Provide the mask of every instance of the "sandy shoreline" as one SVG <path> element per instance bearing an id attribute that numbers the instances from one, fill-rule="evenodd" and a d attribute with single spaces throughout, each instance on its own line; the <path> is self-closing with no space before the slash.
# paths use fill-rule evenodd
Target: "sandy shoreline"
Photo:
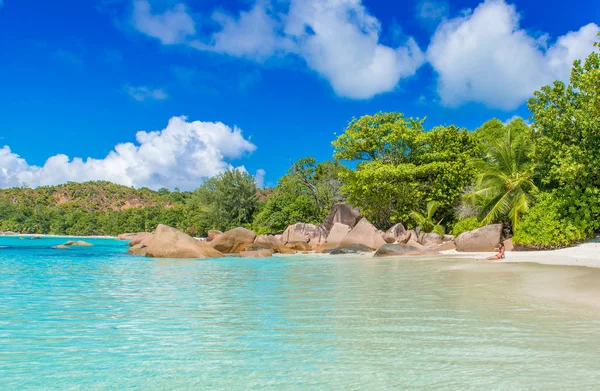
<path id="1" fill-rule="evenodd" d="M 505 253 L 505 259 L 494 261 L 488 260 L 484 262 L 503 263 L 535 263 L 547 265 L 574 266 L 582 266 L 587 267 L 600 268 L 600 241 L 594 241 L 585 243 L 572 247 L 555 250 L 537 251 L 510 251 Z M 463 253 L 452 250 L 442 252 L 443 255 L 451 256 L 457 258 L 482 260 L 496 253 Z"/>
<path id="2" fill-rule="evenodd" d="M 449 250 L 440 252 L 441 256 L 450 258 L 461 259 L 479 260 L 490 263 L 534 263 L 548 265 L 571 266 L 579 266 L 596 268 L 600 268 L 600 239 L 595 240 L 572 247 L 555 250 L 535 251 L 512 251 L 506 252 L 506 257 L 502 260 L 485 260 L 496 253 L 492 252 L 480 252 L 476 253 L 468 252 L 459 252 L 455 250 Z M 49 235 L 27 234 L 16 234 L 18 235 L 0 236 L 1 237 L 31 237 L 54 238 L 109 239 L 117 239 L 113 236 L 92 236 L 70 235 Z M 316 255 L 324 255 L 317 253 L 310 253 Z M 298 252 L 296 255 L 305 255 Z M 372 255 L 373 253 L 364 255 Z"/>

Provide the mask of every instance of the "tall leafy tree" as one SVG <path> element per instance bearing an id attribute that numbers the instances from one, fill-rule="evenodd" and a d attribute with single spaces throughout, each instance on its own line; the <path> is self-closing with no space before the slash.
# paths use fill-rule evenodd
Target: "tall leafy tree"
<path id="1" fill-rule="evenodd" d="M 256 230 L 262 233 L 271 233 L 283 231 L 287 226 L 298 222 L 315 223 L 322 223 L 324 219 L 330 212 L 334 203 L 342 202 L 345 198 L 341 191 L 341 182 L 338 175 L 348 169 L 339 163 L 328 161 L 318 163 L 314 158 L 309 156 L 292 163 L 286 175 L 282 177 L 273 192 L 268 198 L 257 215 L 254 223 Z"/>
<path id="2" fill-rule="evenodd" d="M 252 222 L 253 216 L 258 206 L 257 190 L 254 177 L 246 172 L 235 169 L 230 169 L 215 177 L 208 180 L 198 189 L 194 193 L 192 203 L 196 204 L 200 212 L 208 229 L 214 229 L 227 230 L 239 226 L 247 226 Z"/>
<path id="3" fill-rule="evenodd" d="M 344 190 L 348 195 L 348 201 L 359 209 L 379 227 L 384 228 L 398 222 L 406 223 L 412 221 L 410 211 L 424 209 L 429 201 L 437 201 L 440 206 L 437 217 L 449 220 L 453 219 L 452 208 L 459 200 L 461 190 L 472 181 L 473 169 L 466 163 L 477 153 L 474 141 L 468 131 L 452 126 L 439 126 L 427 131 L 423 128 L 424 120 L 411 118 L 406 118 L 402 113 L 379 113 L 352 120 L 341 135 L 333 142 L 334 150 L 334 158 L 356 162 L 356 170 L 347 172 L 342 175 Z"/>
<path id="4" fill-rule="evenodd" d="M 514 230 L 518 226 L 521 216 L 528 211 L 533 201 L 533 195 L 537 192 L 537 188 L 533 181 L 535 165 L 531 159 L 531 141 L 523 134 L 519 134 L 517 130 L 507 126 L 503 138 L 495 141 L 490 140 L 487 146 L 487 152 L 484 159 L 475 160 L 474 165 L 477 169 L 476 186 L 464 197 L 469 201 L 479 206 L 481 211 L 479 215 L 480 222 L 488 224 L 508 219 L 511 223 Z"/>
<path id="5" fill-rule="evenodd" d="M 533 126 L 537 147 L 537 157 L 541 163 L 540 168 L 542 182 L 549 187 L 568 186 L 583 189 L 600 187 L 600 52 L 594 51 L 584 61 L 578 60 L 573 63 L 569 85 L 557 80 L 551 86 L 545 86 L 534 93 L 534 97 L 527 104 L 534 118 Z M 600 47 L 597 41 L 594 46 Z"/>

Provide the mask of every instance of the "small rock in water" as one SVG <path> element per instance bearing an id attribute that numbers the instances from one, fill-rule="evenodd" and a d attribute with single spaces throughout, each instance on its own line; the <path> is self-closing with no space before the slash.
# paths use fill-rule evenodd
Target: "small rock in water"
<path id="1" fill-rule="evenodd" d="M 69 246 L 62 244 L 63 245 L 52 246 L 52 248 L 57 249 L 68 249 L 69 247 Z"/>
<path id="2" fill-rule="evenodd" d="M 87 246 L 85 247 L 93 246 L 93 244 L 80 240 L 78 241 L 68 241 L 63 245 L 68 246 Z"/>

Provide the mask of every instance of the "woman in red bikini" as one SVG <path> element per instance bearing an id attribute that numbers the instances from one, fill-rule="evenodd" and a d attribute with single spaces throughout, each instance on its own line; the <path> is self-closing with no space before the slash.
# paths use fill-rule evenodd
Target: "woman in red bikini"
<path id="1" fill-rule="evenodd" d="M 492 260 L 501 259 L 505 258 L 505 253 L 504 255 L 505 249 L 504 243 L 500 243 L 499 252 L 496 254 L 490 257 L 486 258 L 486 260 Z"/>

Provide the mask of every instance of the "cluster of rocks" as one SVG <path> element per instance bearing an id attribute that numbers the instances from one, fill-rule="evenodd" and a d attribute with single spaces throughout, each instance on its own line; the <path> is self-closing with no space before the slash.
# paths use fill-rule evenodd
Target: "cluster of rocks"
<path id="1" fill-rule="evenodd" d="M 206 239 L 201 240 L 193 238 L 174 228 L 159 224 L 154 233 L 128 233 L 117 236 L 122 240 L 129 240 L 129 253 L 150 257 L 171 258 L 215 258 L 230 254 L 242 257 L 271 257 L 274 253 L 293 254 L 297 252 L 321 252 L 335 254 L 375 252 L 375 257 L 433 255 L 445 250 L 470 251 L 482 252 L 495 250 L 499 245 L 503 227 L 499 224 L 486 226 L 460 235 L 455 239 L 452 235 L 441 235 L 434 233 L 423 233 L 413 230 L 408 230 L 401 224 L 397 224 L 383 233 L 361 215 L 360 211 L 346 204 L 336 204 L 330 214 L 321 225 L 298 223 L 291 225 L 280 235 L 258 235 L 250 230 L 240 227 L 224 232 L 210 230 Z"/>
<path id="2" fill-rule="evenodd" d="M 68 241 L 63 244 L 51 247 L 53 248 L 58 249 L 67 249 L 73 247 L 90 247 L 94 245 L 90 243 L 82 240 L 77 240 L 79 241 Z"/>

